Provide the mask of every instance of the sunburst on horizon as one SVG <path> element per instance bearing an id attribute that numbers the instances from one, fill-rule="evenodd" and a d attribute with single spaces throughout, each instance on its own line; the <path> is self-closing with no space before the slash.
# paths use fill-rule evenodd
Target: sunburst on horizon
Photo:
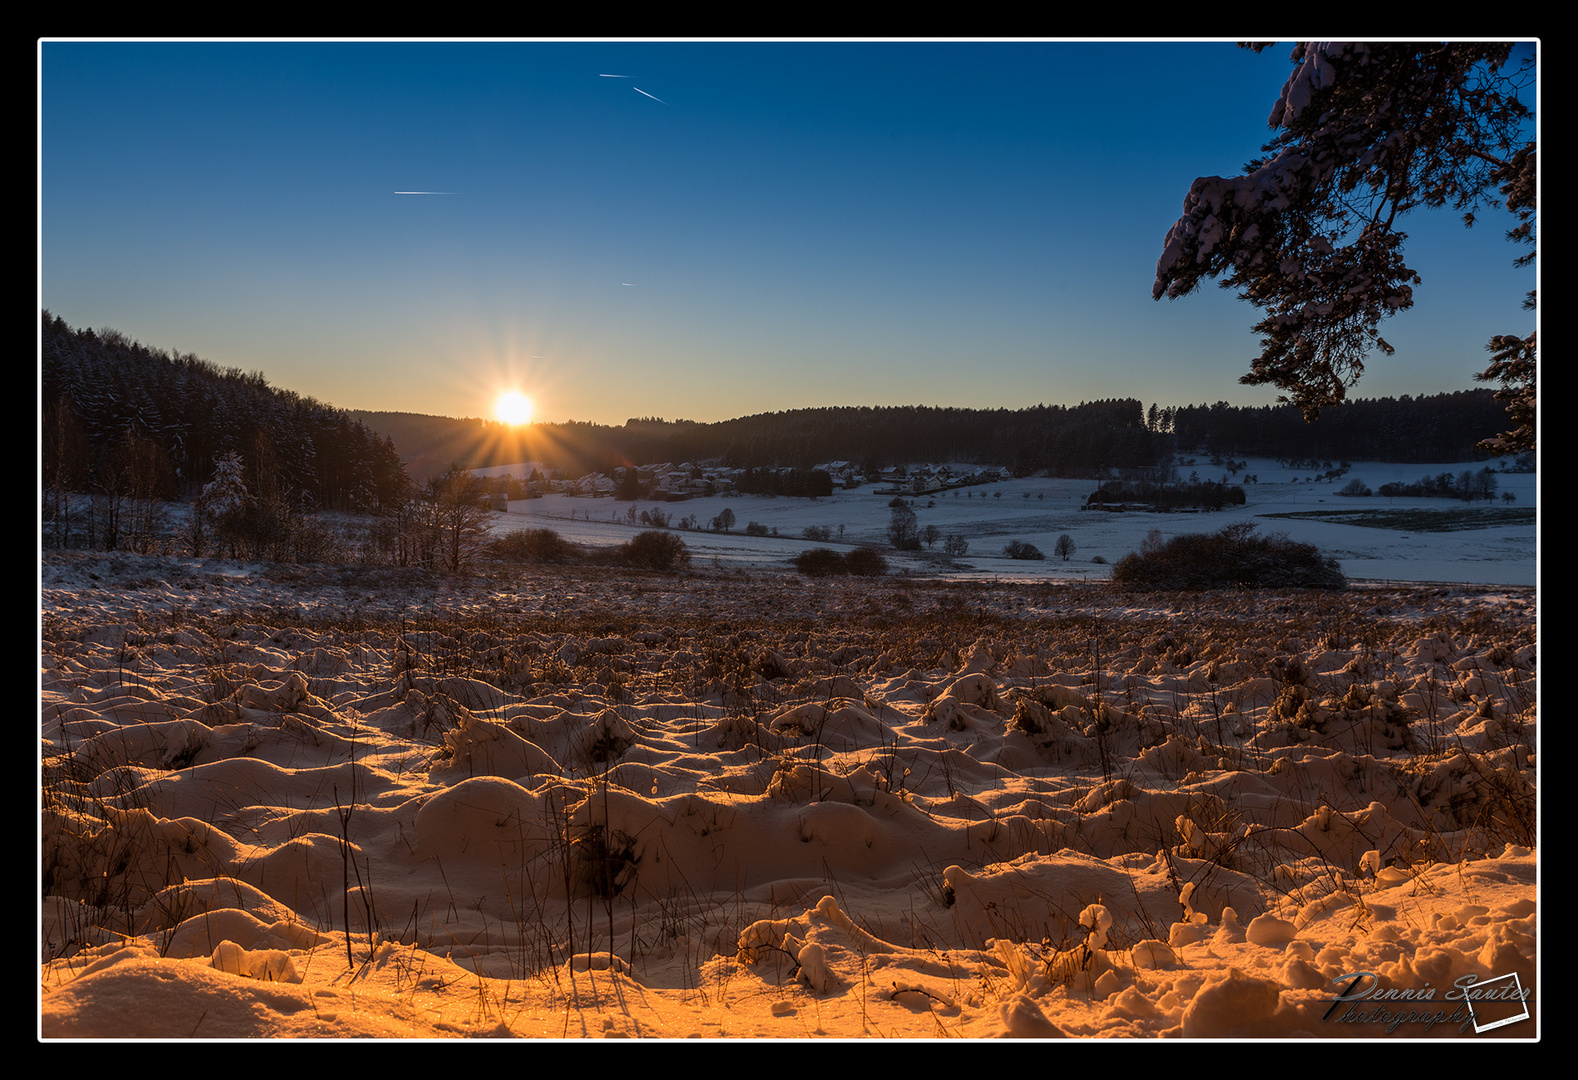
<path id="1" fill-rule="evenodd" d="M 532 400 L 519 391 L 511 390 L 500 393 L 495 403 L 495 414 L 499 420 L 514 427 L 529 423 L 533 417 L 534 408 Z"/>

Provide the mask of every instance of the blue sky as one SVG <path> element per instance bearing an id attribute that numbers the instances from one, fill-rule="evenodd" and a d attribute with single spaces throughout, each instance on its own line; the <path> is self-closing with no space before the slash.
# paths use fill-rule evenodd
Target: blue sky
<path id="1" fill-rule="evenodd" d="M 40 54 L 40 304 L 75 327 L 113 327 L 138 340 L 266 374 L 271 383 L 344 407 L 483 417 L 509 385 L 534 397 L 539 419 L 617 423 L 636 415 L 711 421 L 766 411 L 833 404 L 916 404 L 1003 408 L 1128 396 L 1162 404 L 1274 402 L 1276 392 L 1237 384 L 1256 350 L 1255 309 L 1214 287 L 1176 302 L 1151 300 L 1156 257 L 1195 176 L 1236 173 L 1269 135 L 1265 122 L 1289 69 L 1289 42 L 1255 55 L 1228 42 L 772 43 L 542 42 L 44 42 Z M 1535 272 L 1513 269 L 1505 214 L 1486 214 L 1472 231 L 1443 211 L 1410 218 L 1408 257 L 1424 278 L 1413 308 L 1382 327 L 1398 354 L 1372 357 L 1359 397 L 1468 389 L 1494 333 L 1528 334 L 1534 318 L 1519 307 Z"/>

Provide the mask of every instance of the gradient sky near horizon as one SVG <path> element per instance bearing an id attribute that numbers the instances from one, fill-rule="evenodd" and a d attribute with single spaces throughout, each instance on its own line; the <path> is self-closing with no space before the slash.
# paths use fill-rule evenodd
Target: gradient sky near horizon
<path id="1" fill-rule="evenodd" d="M 516 387 L 535 398 L 538 419 L 619 423 L 635 415 L 706 421 L 807 406 L 915 404 L 1014 408 L 1128 396 L 1165 405 L 1274 402 L 1276 391 L 1237 384 L 1257 349 L 1255 309 L 1214 286 L 1175 302 L 1150 299 L 1157 257 L 1195 177 L 1237 174 L 1270 134 L 1265 121 L 1290 70 L 1288 42 L 1255 54 L 1227 42 L 47 42 L 40 44 L 39 303 L 74 327 L 114 328 L 142 342 L 265 374 L 272 384 L 345 408 L 489 417 L 498 392 Z M 1520 309 L 1536 273 L 1514 268 L 1506 212 L 1486 212 L 1472 231 L 1444 210 L 1406 218 L 1408 260 L 1423 276 L 1414 307 L 1382 326 L 1397 355 L 1372 357 L 1355 397 L 1433 393 L 1473 387 L 1491 335 L 1530 332 L 1535 316 Z"/>

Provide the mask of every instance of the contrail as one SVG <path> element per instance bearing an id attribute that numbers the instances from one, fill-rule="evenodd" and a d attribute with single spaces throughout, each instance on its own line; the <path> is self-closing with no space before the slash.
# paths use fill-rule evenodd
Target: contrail
<path id="1" fill-rule="evenodd" d="M 637 87 L 631 87 L 637 92 L 654 100 L 666 105 L 666 102 L 659 98 Z"/>
<path id="2" fill-rule="evenodd" d="M 600 74 L 599 77 L 614 78 L 634 78 L 630 75 L 616 74 Z"/>
<path id="3" fill-rule="evenodd" d="M 432 191 L 397 191 L 393 194 L 400 195 L 451 195 L 455 192 Z"/>

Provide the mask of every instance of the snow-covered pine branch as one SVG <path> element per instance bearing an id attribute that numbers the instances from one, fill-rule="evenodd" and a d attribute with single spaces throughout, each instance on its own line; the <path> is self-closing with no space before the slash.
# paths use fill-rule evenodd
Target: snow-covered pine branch
<path id="1" fill-rule="evenodd" d="M 1533 58 L 1509 68 L 1513 46 L 1507 42 L 1419 43 L 1304 42 L 1294 47 L 1292 72 L 1268 118 L 1276 133 L 1241 176 L 1197 178 L 1164 241 L 1153 287 L 1153 298 L 1185 296 L 1210 277 L 1266 311 L 1255 327 L 1263 347 L 1241 382 L 1275 385 L 1312 420 L 1323 407 L 1339 404 L 1361 375 L 1369 350 L 1394 351 L 1378 331 L 1382 320 L 1411 307 L 1420 276 L 1403 258 L 1406 234 L 1395 227 L 1399 218 L 1417 207 L 1453 207 L 1472 225 L 1475 211 L 1488 203 L 1503 207 L 1518 219 L 1508 238 L 1532 245 L 1536 196 L 1535 143 L 1528 138 L 1532 113 L 1518 97 L 1532 83 Z"/>

